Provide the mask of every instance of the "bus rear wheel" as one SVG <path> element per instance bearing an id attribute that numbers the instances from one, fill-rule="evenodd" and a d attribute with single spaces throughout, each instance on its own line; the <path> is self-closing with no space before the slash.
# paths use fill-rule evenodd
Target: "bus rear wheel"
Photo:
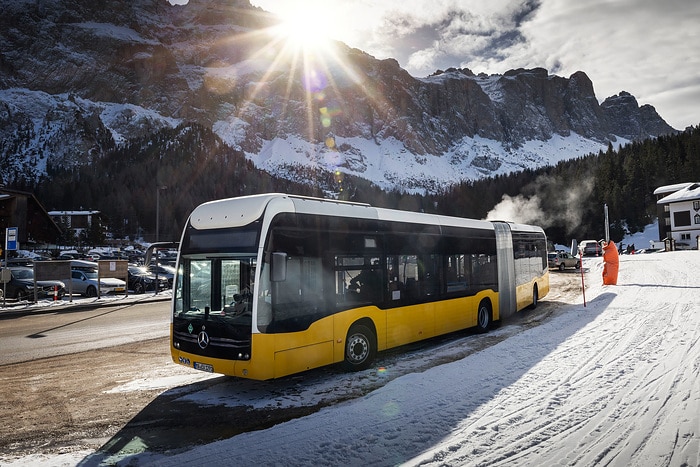
<path id="1" fill-rule="evenodd" d="M 539 299 L 538 292 L 538 288 L 536 284 L 535 284 L 533 288 L 533 300 L 531 305 L 530 308 L 533 309 L 537 308 Z"/>
<path id="2" fill-rule="evenodd" d="M 347 336 L 345 347 L 345 353 L 344 366 L 347 371 L 357 371 L 367 369 L 375 358 L 377 349 L 376 344 L 376 337 L 370 328 L 362 324 L 354 324 L 350 329 Z"/>
<path id="3" fill-rule="evenodd" d="M 477 318 L 477 332 L 487 332 L 491 324 L 491 308 L 490 304 L 487 300 L 483 300 L 479 305 L 478 309 Z"/>

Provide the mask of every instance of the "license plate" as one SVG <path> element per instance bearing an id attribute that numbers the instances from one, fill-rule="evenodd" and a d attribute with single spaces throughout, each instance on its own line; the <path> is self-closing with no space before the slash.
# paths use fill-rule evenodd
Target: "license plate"
<path id="1" fill-rule="evenodd" d="M 123 287 L 116 287 L 115 290 L 115 292 L 122 292 L 126 289 Z"/>
<path id="2" fill-rule="evenodd" d="M 194 361 L 193 368 L 195 369 L 207 372 L 213 373 L 214 370 L 212 365 L 195 362 Z"/>

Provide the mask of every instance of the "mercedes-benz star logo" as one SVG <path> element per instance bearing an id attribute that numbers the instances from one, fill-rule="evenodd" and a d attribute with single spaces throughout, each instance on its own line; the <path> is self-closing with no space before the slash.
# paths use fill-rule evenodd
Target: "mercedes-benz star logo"
<path id="1" fill-rule="evenodd" d="M 198 335 L 198 344 L 202 350 L 203 349 L 204 349 L 209 345 L 210 339 L 208 335 L 205 331 L 201 331 Z"/>

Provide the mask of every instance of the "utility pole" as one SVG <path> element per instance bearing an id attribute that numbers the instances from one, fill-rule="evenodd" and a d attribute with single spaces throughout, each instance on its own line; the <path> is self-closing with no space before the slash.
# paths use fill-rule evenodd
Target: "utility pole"
<path id="1" fill-rule="evenodd" d="M 163 190 L 167 189 L 167 186 L 157 186 L 156 201 L 156 223 L 155 242 L 159 242 L 159 234 L 160 214 L 159 215 L 160 208 L 160 194 L 161 190 Z"/>
<path id="2" fill-rule="evenodd" d="M 609 223 L 608 208 L 607 204 L 604 204 L 604 209 L 605 229 L 605 244 L 609 243 L 610 239 L 609 227 Z"/>

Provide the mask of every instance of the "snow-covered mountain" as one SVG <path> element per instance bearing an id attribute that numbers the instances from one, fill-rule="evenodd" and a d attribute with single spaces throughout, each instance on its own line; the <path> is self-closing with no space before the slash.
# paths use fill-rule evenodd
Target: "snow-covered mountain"
<path id="1" fill-rule="evenodd" d="M 104 1 L 82 0 L 4 0 L 0 26 L 0 184 L 18 172 L 29 178 L 50 174 L 55 167 L 70 168 L 108 155 L 111 148 L 167 127 L 193 122 L 212 128 L 225 143 L 244 152 L 257 167 L 286 178 L 296 178 L 310 169 L 353 174 L 388 188 L 435 191 L 446 184 L 556 163 L 626 142 L 674 132 L 650 105 L 639 106 L 635 98 L 624 91 L 599 104 L 589 78 L 581 71 L 567 78 L 550 75 L 545 69 L 513 70 L 501 75 L 476 75 L 467 69 L 449 69 L 421 79 L 410 76 L 395 60 L 379 60 L 341 43 L 307 54 L 292 50 L 273 31 L 276 19 L 244 0 L 190 0 L 186 6 L 172 6 L 165 0 Z"/>

